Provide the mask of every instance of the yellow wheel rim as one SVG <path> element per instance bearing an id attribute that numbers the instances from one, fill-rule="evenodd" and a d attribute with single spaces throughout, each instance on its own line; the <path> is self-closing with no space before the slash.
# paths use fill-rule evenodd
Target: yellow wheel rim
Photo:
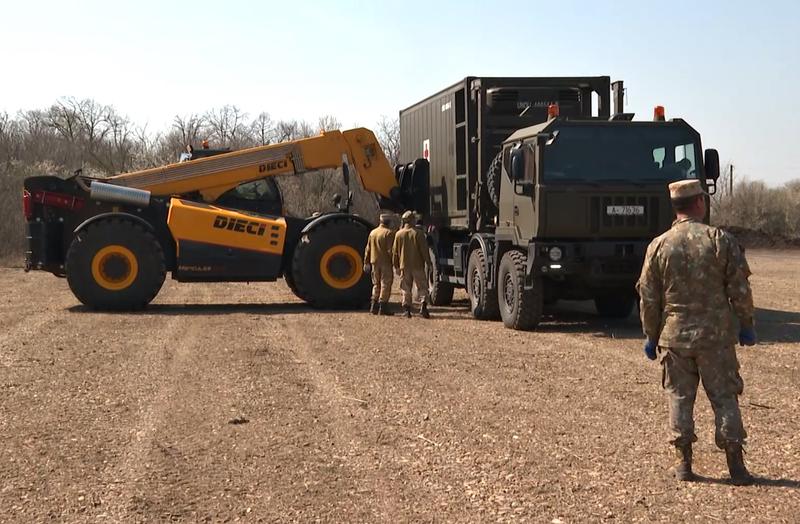
<path id="1" fill-rule="evenodd" d="M 96 283 L 105 289 L 112 291 L 119 291 L 128 288 L 135 280 L 138 274 L 138 263 L 136 257 L 130 249 L 120 245 L 109 245 L 99 250 L 92 259 L 92 275 Z"/>
<path id="2" fill-rule="evenodd" d="M 363 274 L 361 255 L 352 246 L 342 245 L 337 245 L 328 249 L 323 255 L 320 261 L 320 274 L 327 285 L 336 289 L 348 289 L 357 283 L 361 278 Z"/>

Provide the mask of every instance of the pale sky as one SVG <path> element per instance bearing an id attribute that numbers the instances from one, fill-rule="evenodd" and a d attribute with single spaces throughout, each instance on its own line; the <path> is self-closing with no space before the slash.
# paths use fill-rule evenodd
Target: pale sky
<path id="1" fill-rule="evenodd" d="M 777 184 L 800 176 L 796 153 L 800 129 L 800 1 L 620 1 L 616 2 L 542 1 L 493 2 L 481 1 L 252 1 L 37 1 L 1 0 L 0 45 L 2 52 L 0 111 L 46 108 L 61 96 L 96 99 L 152 130 L 166 129 L 173 117 L 233 103 L 253 115 L 265 110 L 275 118 L 311 119 L 332 113 L 347 127 L 357 124 L 372 128 L 381 115 L 391 115 L 466 76 L 571 76 L 604 75 L 627 82 L 627 112 L 637 112 L 637 119 L 651 119 L 653 105 L 665 105 L 668 117 L 683 117 L 703 135 L 703 146 L 718 148 L 723 162 L 733 162 L 739 174 Z"/>

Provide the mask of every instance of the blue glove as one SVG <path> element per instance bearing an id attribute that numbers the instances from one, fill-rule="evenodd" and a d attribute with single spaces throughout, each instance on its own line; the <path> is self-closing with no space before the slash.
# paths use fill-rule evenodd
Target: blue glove
<path id="1" fill-rule="evenodd" d="M 657 356 L 656 350 L 657 348 L 657 343 L 648 339 L 647 340 L 644 347 L 644 352 L 649 360 L 656 360 Z"/>
<path id="2" fill-rule="evenodd" d="M 739 336 L 739 342 L 741 346 L 753 346 L 756 344 L 757 338 L 754 328 L 750 327 L 740 329 Z"/>

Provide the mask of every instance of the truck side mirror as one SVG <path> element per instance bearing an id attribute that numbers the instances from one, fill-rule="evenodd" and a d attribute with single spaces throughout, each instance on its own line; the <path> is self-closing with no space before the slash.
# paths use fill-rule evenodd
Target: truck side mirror
<path id="1" fill-rule="evenodd" d="M 719 155 L 717 149 L 706 149 L 704 157 L 705 175 L 707 180 L 712 180 L 716 181 L 720 175 L 720 170 Z"/>
<path id="2" fill-rule="evenodd" d="M 525 176 L 525 167 L 524 150 L 520 147 L 513 149 L 511 156 L 511 179 L 516 182 L 524 180 Z"/>

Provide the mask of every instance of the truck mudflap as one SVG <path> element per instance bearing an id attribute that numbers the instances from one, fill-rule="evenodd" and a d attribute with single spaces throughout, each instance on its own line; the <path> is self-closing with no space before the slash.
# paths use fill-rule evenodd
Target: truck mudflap
<path id="1" fill-rule="evenodd" d="M 63 222 L 47 222 L 35 220 L 26 223 L 26 234 L 27 246 L 24 265 L 26 272 L 33 269 L 48 271 L 58 276 L 65 276 L 63 261 L 64 257 L 62 252 Z"/>
<path id="2" fill-rule="evenodd" d="M 546 277 L 558 280 L 579 278 L 590 288 L 607 288 L 635 282 L 639 277 L 649 240 L 620 241 L 565 241 L 531 242 L 528 247 L 527 284 L 533 285 L 534 280 L 538 277 Z"/>

